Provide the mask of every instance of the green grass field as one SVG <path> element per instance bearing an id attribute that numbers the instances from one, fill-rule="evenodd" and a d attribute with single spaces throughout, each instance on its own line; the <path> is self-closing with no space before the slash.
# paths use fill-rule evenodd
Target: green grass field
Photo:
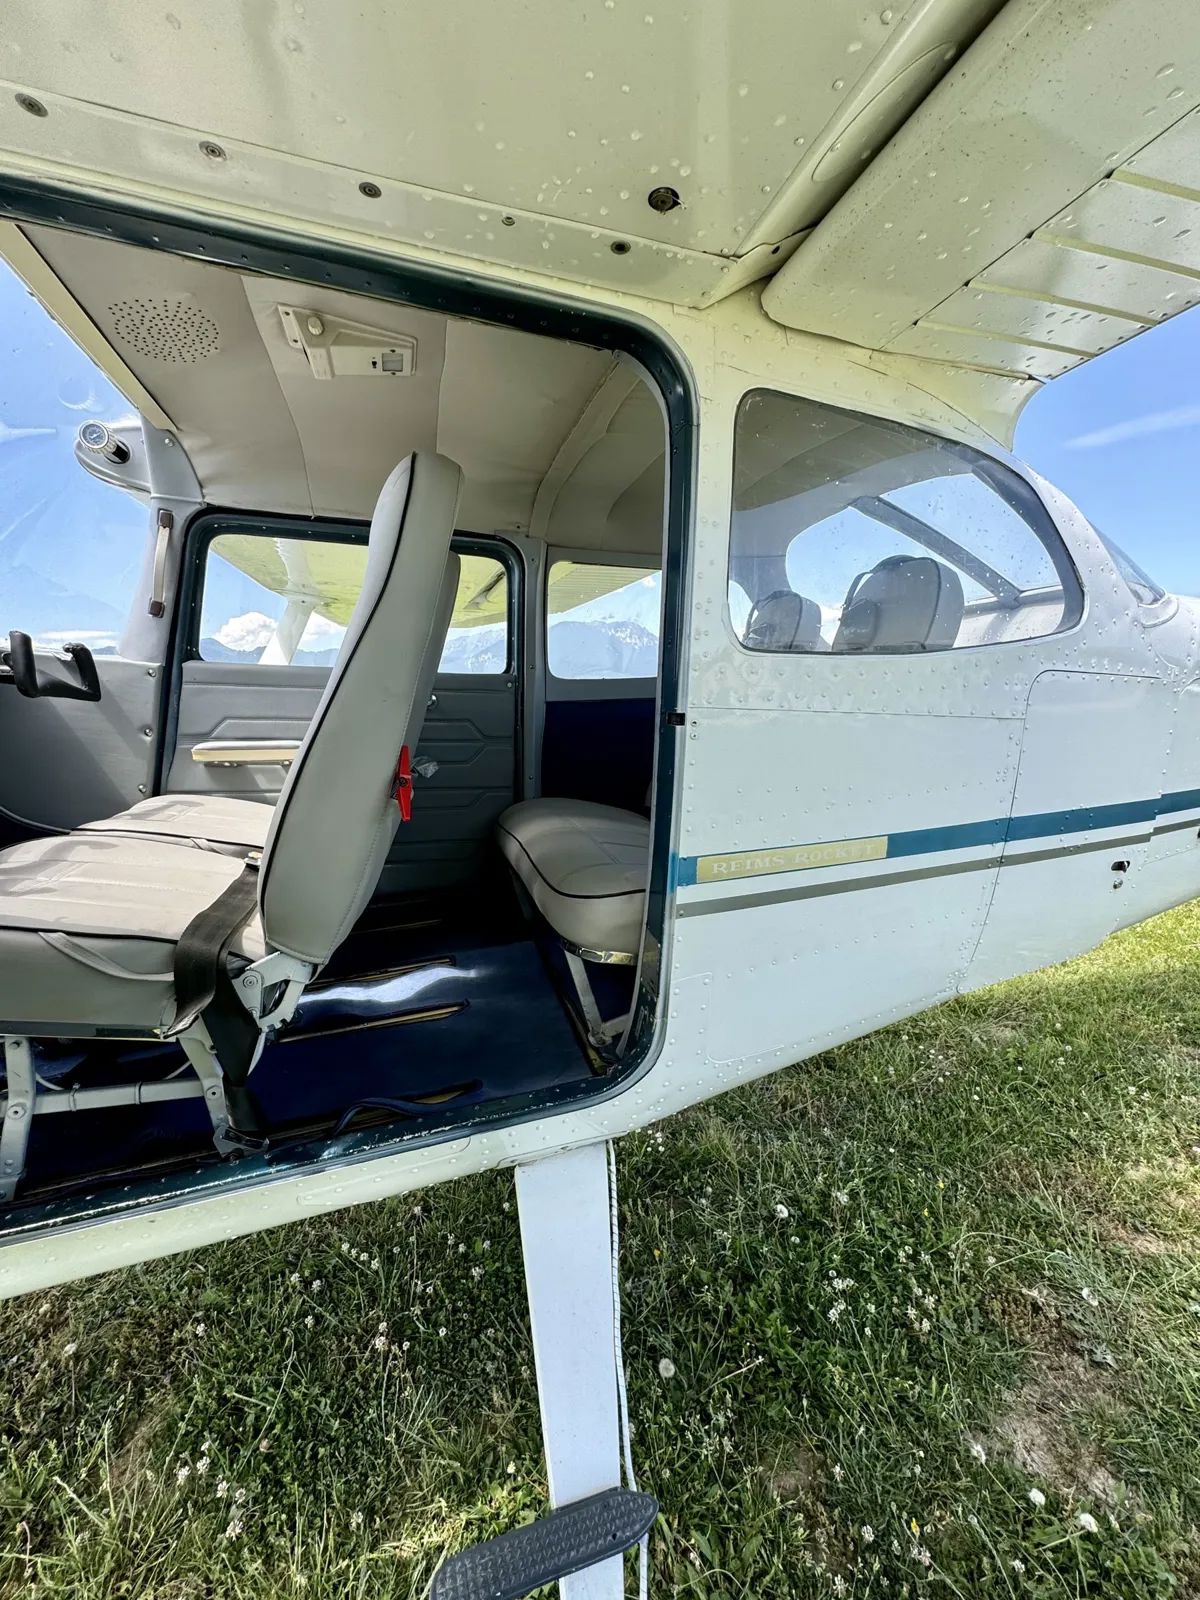
<path id="1" fill-rule="evenodd" d="M 654 1594 L 717 1597 L 1200 1595 L 1200 908 L 1186 908 L 1124 934 L 1078 962 L 974 996 L 741 1090 L 620 1145 L 626 1345 L 638 1474 L 664 1507 L 653 1537 Z M 8 1304 L 2 1311 L 2 1594 L 79 1597 L 420 1597 L 442 1554 L 539 1513 L 546 1501 L 511 1177 L 494 1174 Z"/>

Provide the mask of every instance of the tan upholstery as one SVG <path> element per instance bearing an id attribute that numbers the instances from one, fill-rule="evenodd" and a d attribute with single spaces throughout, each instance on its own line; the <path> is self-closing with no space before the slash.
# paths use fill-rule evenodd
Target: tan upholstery
<path id="1" fill-rule="evenodd" d="M 538 910 L 559 936 L 581 949 L 635 955 L 640 945 L 649 868 L 650 821 L 630 812 L 586 801 L 540 798 L 519 803 L 503 813 L 498 822 L 498 838 L 503 853 Z"/>
<path id="2" fill-rule="evenodd" d="M 148 836 L 166 840 L 180 840 L 235 853 L 264 848 L 273 810 L 272 803 L 224 796 L 193 794 L 167 794 L 144 799 L 125 811 L 108 818 L 84 824 L 81 831 L 118 835 Z"/>
<path id="3" fill-rule="evenodd" d="M 242 870 L 241 860 L 219 853 L 181 848 L 178 843 L 133 837 L 80 834 L 20 844 L 0 853 L 0 1017 L 7 1032 L 25 1032 L 91 1025 L 98 1029 L 153 1029 L 171 1022 L 174 1011 L 172 967 L 174 945 L 190 921 L 217 898 Z M 255 915 L 236 938 L 233 949 L 253 960 L 265 954 L 261 925 Z"/>
<path id="4" fill-rule="evenodd" d="M 457 588 L 459 562 L 448 554 L 462 485 L 459 468 L 442 456 L 420 455 L 401 463 L 384 485 L 372 524 L 366 577 L 336 664 L 276 807 L 179 796 L 143 802 L 119 819 L 121 832 L 93 828 L 0 851 L 0 1034 L 156 1029 L 174 1020 L 173 950 L 187 926 L 243 873 L 239 855 L 194 845 L 190 825 L 199 821 L 226 837 L 267 823 L 258 908 L 229 948 L 253 961 L 275 950 L 319 966 L 349 931 L 375 887 L 399 818 L 392 781 L 400 746 L 416 744 Z"/>
<path id="5" fill-rule="evenodd" d="M 342 941 L 374 893 L 400 818 L 391 783 L 401 746 L 415 750 L 458 588 L 459 561 L 449 550 L 462 489 L 461 470 L 443 455 L 414 454 L 394 470 L 382 489 L 372 521 L 367 568 L 337 661 L 273 812 L 264 857 L 258 902 L 270 946 L 321 964 Z M 395 528 L 412 529 L 412 536 L 388 537 Z"/>

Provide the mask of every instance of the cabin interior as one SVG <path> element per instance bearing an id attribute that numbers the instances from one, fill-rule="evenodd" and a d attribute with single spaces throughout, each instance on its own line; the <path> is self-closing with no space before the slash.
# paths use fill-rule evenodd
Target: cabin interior
<path id="1" fill-rule="evenodd" d="M 399 462 L 436 452 L 462 469 L 462 492 L 452 537 L 453 596 L 411 765 L 411 819 L 401 822 L 369 903 L 262 1050 L 249 1080 L 266 1148 L 370 1129 L 421 1131 L 540 1096 L 563 1098 L 611 1077 L 630 1056 L 649 867 L 664 530 L 664 413 L 656 389 L 626 355 L 321 285 L 261 275 L 58 228 L 6 225 L 5 254 L 27 285 L 131 401 L 129 413 L 78 446 L 79 467 L 142 502 L 147 518 L 145 567 L 123 629 L 90 642 L 99 700 L 16 694 L 22 664 L 11 638 L 0 669 L 0 728 L 6 753 L 0 799 L 0 942 L 19 963 L 29 905 L 44 889 L 27 858 L 42 842 L 148 846 L 163 870 L 262 851 L 279 796 L 338 659 L 364 580 L 375 500 Z M 34 1027 L 6 1016 L 0 1034 L 25 1034 L 37 1105 L 5 1199 L 20 1208 L 218 1160 L 211 1121 L 167 1010 L 154 1026 Z M 65 962 L 48 983 L 69 986 L 124 958 L 86 904 L 80 927 L 55 933 Z M 81 670 L 56 636 L 32 640 L 40 679 L 75 682 Z M 428 599 L 416 597 L 410 626 L 428 622 Z M 166 561 L 154 531 L 170 507 Z"/>

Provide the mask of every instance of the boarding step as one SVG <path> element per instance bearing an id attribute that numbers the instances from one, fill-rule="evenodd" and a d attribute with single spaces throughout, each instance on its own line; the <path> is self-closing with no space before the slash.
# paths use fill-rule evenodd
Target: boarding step
<path id="1" fill-rule="evenodd" d="M 652 1495 L 617 1487 L 559 1507 L 545 1517 L 477 1545 L 448 1559 L 434 1577 L 429 1600 L 518 1600 L 539 1587 L 585 1569 L 633 1547 L 647 1533 L 657 1514 L 658 1504 Z"/>

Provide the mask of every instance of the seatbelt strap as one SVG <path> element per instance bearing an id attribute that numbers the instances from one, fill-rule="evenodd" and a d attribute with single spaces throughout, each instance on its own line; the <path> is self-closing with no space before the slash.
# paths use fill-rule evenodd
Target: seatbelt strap
<path id="1" fill-rule="evenodd" d="M 170 1032 L 178 1033 L 206 1011 L 217 995 L 221 975 L 226 973 L 225 957 L 231 943 L 257 906 L 259 857 L 247 858 L 240 875 L 208 906 L 194 917 L 184 930 L 175 948 L 173 970 L 176 1011 Z"/>

